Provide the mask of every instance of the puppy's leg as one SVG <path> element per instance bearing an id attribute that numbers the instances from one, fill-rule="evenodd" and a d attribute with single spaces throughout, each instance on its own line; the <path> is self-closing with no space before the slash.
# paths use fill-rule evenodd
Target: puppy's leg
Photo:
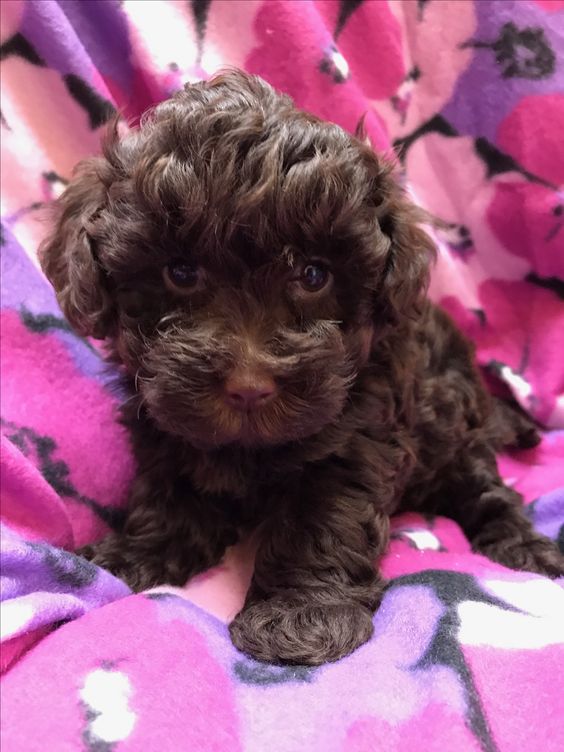
<path id="1" fill-rule="evenodd" d="M 271 523 L 258 550 L 253 580 L 244 607 L 229 627 L 235 647 L 255 658 L 266 662 L 317 665 L 341 658 L 368 640 L 373 632 L 372 615 L 380 601 L 384 584 L 375 567 L 375 560 L 387 546 L 389 525 L 387 516 L 376 517 L 373 505 L 367 500 L 337 495 L 333 497 L 318 496 L 315 502 L 306 498 Z"/>
<path id="2" fill-rule="evenodd" d="M 463 529 L 476 551 L 509 568 L 543 574 L 552 577 L 564 576 L 564 557 L 553 542 L 536 532 L 524 511 L 522 498 L 518 493 L 505 485 L 499 475 L 493 451 L 486 445 L 468 451 L 458 464 L 445 472 L 444 483 L 440 492 L 441 497 L 438 512 L 454 519 Z"/>
<path id="3" fill-rule="evenodd" d="M 227 546 L 236 542 L 236 531 L 226 523 L 213 505 L 182 489 L 164 486 L 162 478 L 141 475 L 134 482 L 129 501 L 130 511 L 122 533 L 112 533 L 99 543 L 83 548 L 77 552 L 121 578 L 136 592 L 161 584 L 184 585 L 190 577 L 218 563 Z"/>
<path id="4" fill-rule="evenodd" d="M 533 420 L 516 404 L 511 404 L 501 399 L 493 398 L 492 403 L 492 415 L 491 419 L 495 433 L 499 436 L 500 444 L 504 447 L 527 449 L 537 446 L 541 442 L 541 437 Z"/>

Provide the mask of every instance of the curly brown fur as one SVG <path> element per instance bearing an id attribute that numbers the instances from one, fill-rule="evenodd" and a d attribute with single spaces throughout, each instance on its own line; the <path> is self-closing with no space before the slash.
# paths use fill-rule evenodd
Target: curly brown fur
<path id="1" fill-rule="evenodd" d="M 122 410 L 139 464 L 124 529 L 84 552 L 139 590 L 165 582 L 177 585 L 217 562 L 242 532 L 258 527 L 260 538 L 253 580 L 244 607 L 230 626 L 234 644 L 262 660 L 317 664 L 344 656 L 368 639 L 384 585 L 376 564 L 388 545 L 390 515 L 406 508 L 447 515 L 458 521 L 476 548 L 501 564 L 555 576 L 563 573 L 562 557 L 549 541 L 536 534 L 521 508 L 521 498 L 499 478 L 494 451 L 503 443 L 535 442 L 525 418 L 493 405 L 475 369 L 471 348 L 445 314 L 424 299 L 434 248 L 389 165 L 360 139 L 295 108 L 290 100 L 253 76 L 231 72 L 185 89 L 150 113 L 138 130 L 119 138 L 116 125 L 106 140 L 103 156 L 83 162 L 58 205 L 55 229 L 41 250 L 42 263 L 68 319 L 79 333 L 106 339 L 132 394 Z M 304 288 L 308 262 L 329 282 L 314 292 Z M 178 268 L 189 277 L 190 289 L 178 288 Z M 250 393 L 257 402 L 239 405 Z"/>

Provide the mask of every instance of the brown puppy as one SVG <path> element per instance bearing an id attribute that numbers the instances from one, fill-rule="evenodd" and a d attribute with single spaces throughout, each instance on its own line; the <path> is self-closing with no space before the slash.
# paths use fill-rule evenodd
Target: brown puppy
<path id="1" fill-rule="evenodd" d="M 244 607 L 230 627 L 235 646 L 261 660 L 313 664 L 339 659 L 367 640 L 384 585 L 376 564 L 388 543 L 389 515 L 406 508 L 446 515 L 458 521 L 476 550 L 507 566 L 556 576 L 564 572 L 563 559 L 551 542 L 535 533 L 522 510 L 520 496 L 503 484 L 496 467 L 495 451 L 502 443 L 536 439 L 528 423 L 494 404 L 482 386 L 468 344 L 446 316 L 424 299 L 434 247 L 418 223 L 418 212 L 402 192 L 389 166 L 359 139 L 296 109 L 291 101 L 254 76 L 231 72 L 189 87 L 155 109 L 134 132 L 120 140 L 115 128 L 105 143 L 104 156 L 83 162 L 58 205 L 55 229 L 41 249 L 42 263 L 68 319 L 79 333 L 106 339 L 132 396 L 122 409 L 138 462 L 125 528 L 84 552 L 140 590 L 165 582 L 180 585 L 194 574 L 217 563 L 242 531 L 258 527 L 260 540 L 252 584 Z"/>

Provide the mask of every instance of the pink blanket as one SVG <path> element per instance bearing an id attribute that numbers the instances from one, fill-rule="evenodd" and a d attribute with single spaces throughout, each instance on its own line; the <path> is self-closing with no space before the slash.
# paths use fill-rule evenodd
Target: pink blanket
<path id="1" fill-rule="evenodd" d="M 431 291 L 476 342 L 478 359 L 497 387 L 510 393 L 548 429 L 540 448 L 499 459 L 505 478 L 524 494 L 536 527 L 564 545 L 564 141 L 559 133 L 564 116 L 564 3 L 560 0 L 200 0 L 185 2 L 59 0 L 12 0 L 1 5 L 2 143 L 1 351 L 2 505 L 2 750 L 90 750 L 109 752 L 203 750 L 362 752 L 420 750 L 557 751 L 564 735 L 564 591 L 559 583 L 524 573 L 510 572 L 474 554 L 454 522 L 407 515 L 395 520 L 393 542 L 382 566 L 390 582 L 370 643 L 339 663 L 315 669 L 262 665 L 241 656 L 230 644 L 225 624 L 241 605 L 252 568 L 252 543 L 230 551 L 221 566 L 180 588 L 133 596 L 119 580 L 73 555 L 71 550 L 119 525 L 133 468 L 126 437 L 115 419 L 119 399 L 96 344 L 79 339 L 69 330 L 37 265 L 35 252 L 43 232 L 42 207 L 61 191 L 76 160 L 98 149 L 99 135 L 110 113 L 118 107 L 131 120 L 185 82 L 206 76 L 225 63 L 246 68 L 293 95 L 299 104 L 352 130 L 362 114 L 376 148 L 397 148 L 414 198 L 449 225 L 438 237 L 440 255 Z"/>

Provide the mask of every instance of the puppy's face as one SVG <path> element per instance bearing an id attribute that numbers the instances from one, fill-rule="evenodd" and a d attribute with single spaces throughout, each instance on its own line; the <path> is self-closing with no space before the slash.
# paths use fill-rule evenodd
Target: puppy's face
<path id="1" fill-rule="evenodd" d="M 311 435 L 341 412 L 354 377 L 366 358 L 371 328 L 367 318 L 367 302 L 360 276 L 348 273 L 326 247 L 312 247 L 309 253 L 290 247 L 283 237 L 269 248 L 255 248 L 251 239 L 230 242 L 216 260 L 195 241 L 188 243 L 176 238 L 164 246 L 159 259 L 147 267 L 115 273 L 119 325 L 116 339 L 118 351 L 129 372 L 136 375 L 137 387 L 148 412 L 161 429 L 185 437 L 195 444 L 207 446 L 238 442 L 249 446 L 281 443 Z M 347 304 L 347 296 L 355 296 L 354 304 Z"/>
<path id="2" fill-rule="evenodd" d="M 61 201 L 56 229 L 41 251 L 43 264 L 68 318 L 81 333 L 110 338 L 149 415 L 160 428 L 205 448 L 237 443 L 247 446 L 275 445 L 305 438 L 339 417 L 378 332 L 411 312 L 424 288 L 430 244 L 411 218 L 411 211 L 385 165 L 363 144 L 338 128 L 295 110 L 291 102 L 259 80 L 239 73 L 232 73 L 188 89 L 158 107 L 140 129 L 120 140 L 115 130 L 106 142 L 105 157 L 84 164 Z"/>

